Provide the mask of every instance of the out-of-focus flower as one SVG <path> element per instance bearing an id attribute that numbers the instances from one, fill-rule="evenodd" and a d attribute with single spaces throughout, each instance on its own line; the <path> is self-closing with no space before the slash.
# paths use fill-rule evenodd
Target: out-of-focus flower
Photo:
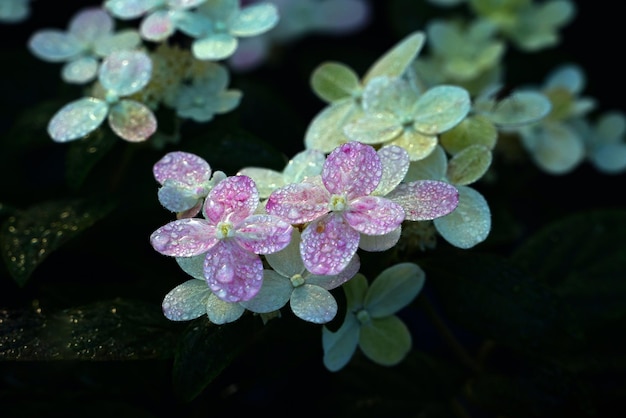
<path id="1" fill-rule="evenodd" d="M 0 23 L 13 24 L 19 23 L 25 21 L 30 15 L 30 0 L 4 0 L 0 2 Z"/>

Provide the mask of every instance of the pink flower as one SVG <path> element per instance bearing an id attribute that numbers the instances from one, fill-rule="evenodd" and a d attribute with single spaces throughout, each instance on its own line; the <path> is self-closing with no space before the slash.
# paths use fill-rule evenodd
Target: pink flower
<path id="1" fill-rule="evenodd" d="M 263 264 L 258 254 L 269 254 L 280 250 L 287 246 L 290 240 L 292 225 L 276 216 L 261 214 L 254 214 L 259 202 L 259 196 L 254 181 L 246 176 L 232 176 L 223 180 L 214 187 L 206 198 L 202 211 L 205 219 L 195 218 L 180 219 L 169 223 L 155 231 L 150 237 L 150 241 L 155 250 L 162 254 L 177 257 L 190 257 L 205 253 L 204 275 L 209 287 L 217 297 L 227 302 L 237 302 L 249 300 L 255 296 L 261 287 L 263 276 Z"/>
<path id="2" fill-rule="evenodd" d="M 325 162 L 320 181 L 308 181 L 283 187 L 274 191 L 267 200 L 266 209 L 269 214 L 280 216 L 293 224 L 309 223 L 302 233 L 300 251 L 305 266 L 311 273 L 321 275 L 338 275 L 348 264 L 357 250 L 361 234 L 370 235 L 383 235 L 398 228 L 406 216 L 401 206 L 386 198 L 370 195 L 376 188 L 382 177 L 382 166 L 380 158 L 373 147 L 356 142 L 349 142 L 338 147 L 330 153 Z"/>

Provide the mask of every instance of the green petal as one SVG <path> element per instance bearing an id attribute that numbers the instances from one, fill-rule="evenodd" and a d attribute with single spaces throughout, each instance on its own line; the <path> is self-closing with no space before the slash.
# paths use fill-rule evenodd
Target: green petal
<path id="1" fill-rule="evenodd" d="M 552 105 L 549 99 L 543 94 L 536 92 L 526 91 L 528 92 L 516 92 L 498 102 L 492 107 L 491 111 L 485 114 L 494 124 L 504 127 L 514 127 L 529 124 L 537 121 L 548 115 L 552 109 Z"/>
<path id="2" fill-rule="evenodd" d="M 491 229 L 491 213 L 487 202 L 483 196 L 477 191 L 467 186 L 458 186 L 459 196 L 459 200 L 457 208 L 451 213 L 447 215 L 433 220 L 434 225 L 441 236 L 452 245 L 464 249 L 468 249 L 478 244 L 486 239 Z"/>
<path id="3" fill-rule="evenodd" d="M 274 4 L 267 2 L 247 6 L 241 10 L 230 26 L 230 33 L 235 36 L 240 37 L 246 37 L 259 35 L 275 27 L 279 20 L 277 7 Z"/>
<path id="4" fill-rule="evenodd" d="M 389 145 L 396 145 L 405 149 L 409 156 L 409 161 L 416 161 L 421 160 L 429 156 L 437 146 L 438 141 L 436 136 L 432 135 L 424 135 L 410 128 L 408 129 L 403 129 L 402 133 L 396 138 L 389 142 Z"/>
<path id="5" fill-rule="evenodd" d="M 343 130 L 346 137 L 353 141 L 357 141 L 366 144 L 380 144 L 391 140 L 395 138 L 403 132 L 403 127 L 396 117 L 390 113 L 377 113 L 373 114 L 366 114 L 362 117 L 346 125 Z"/>
<path id="6" fill-rule="evenodd" d="M 297 274 L 301 275 L 306 271 L 300 253 L 299 245 L 301 241 L 300 234 L 297 228 L 293 228 L 290 243 L 284 248 L 277 252 L 265 255 L 265 258 L 268 264 L 279 274 L 285 277 L 290 278 Z"/>
<path id="7" fill-rule="evenodd" d="M 447 172 L 447 176 L 450 182 L 455 185 L 467 185 L 473 183 L 482 177 L 491 165 L 492 159 L 492 153 L 487 147 L 480 145 L 471 145 L 455 155 L 449 162 Z"/>
<path id="8" fill-rule="evenodd" d="M 357 319 L 353 314 L 348 313 L 341 327 L 334 333 L 330 331 L 325 327 L 322 328 L 322 344 L 324 353 L 323 362 L 326 368 L 332 372 L 337 371 L 344 367 L 350 360 L 355 352 L 359 342 L 359 335 L 360 327 Z"/>
<path id="9" fill-rule="evenodd" d="M 371 79 L 381 76 L 396 77 L 401 76 L 416 58 L 424 44 L 425 40 L 424 32 L 418 31 L 407 36 L 381 57 L 369 68 L 362 80 L 362 85 L 367 85 Z"/>
<path id="10" fill-rule="evenodd" d="M 385 251 L 391 248 L 396 245 L 400 238 L 401 234 L 401 227 L 398 228 L 386 234 L 380 235 L 369 235 L 361 234 L 359 241 L 359 248 L 365 251 L 372 252 L 378 252 Z"/>
<path id="11" fill-rule="evenodd" d="M 446 177 L 448 158 L 445 152 L 441 146 L 436 146 L 434 150 L 425 158 L 421 160 L 411 162 L 405 178 L 405 182 L 409 182 L 419 180 L 447 180 Z"/>
<path id="12" fill-rule="evenodd" d="M 286 305 L 293 291 L 293 287 L 289 279 L 271 270 L 264 270 L 263 275 L 263 283 L 259 291 L 256 296 L 249 300 L 240 302 L 240 305 L 249 310 L 256 313 L 268 313 L 278 310 Z"/>
<path id="13" fill-rule="evenodd" d="M 368 289 L 368 283 L 366 277 L 360 273 L 358 273 L 351 279 L 343 284 L 343 289 L 345 293 L 347 302 L 347 307 L 349 311 L 355 311 L 362 309 L 364 300 Z"/>
<path id="14" fill-rule="evenodd" d="M 188 321 L 198 318 L 207 313 L 206 304 L 211 292 L 205 280 L 201 280 L 191 279 L 177 286 L 169 292 L 164 298 L 162 305 L 163 312 L 166 318 L 173 321 Z"/>
<path id="15" fill-rule="evenodd" d="M 314 117 L 307 129 L 304 140 L 306 149 L 313 149 L 321 151 L 325 153 L 329 153 L 340 145 L 349 141 L 343 132 L 344 125 L 363 115 L 363 111 L 359 105 L 353 99 L 344 99 L 344 100 L 334 103 L 326 107 Z"/>
<path id="16" fill-rule="evenodd" d="M 425 274 L 419 266 L 413 263 L 400 263 L 386 269 L 373 281 L 365 297 L 364 303 L 364 307 L 372 318 L 381 318 L 395 313 L 409 304 L 419 293 L 423 287 L 425 280 Z"/>
<path id="17" fill-rule="evenodd" d="M 236 38 L 228 34 L 221 33 L 219 34 L 213 34 L 207 37 L 194 41 L 192 47 L 193 55 L 200 60 L 210 60 L 215 61 L 225 59 L 231 56 L 237 48 L 238 42 Z"/>
<path id="18" fill-rule="evenodd" d="M 324 153 L 317 150 L 308 149 L 297 153 L 287 164 L 283 171 L 283 177 L 286 183 L 299 183 L 306 179 L 317 175 L 321 175 L 324 163 L 326 158 Z"/>
<path id="19" fill-rule="evenodd" d="M 293 312 L 299 318 L 312 323 L 323 324 L 332 320 L 337 313 L 338 307 L 337 302 L 329 291 L 316 285 L 305 284 L 294 289 L 290 301 L 290 305 Z"/>
<path id="20" fill-rule="evenodd" d="M 470 109 L 471 105 L 469 93 L 464 88 L 453 86 L 443 85 L 434 87 L 425 92 L 418 100 L 413 108 L 414 122 L 414 128 L 418 131 L 425 134 L 437 134 L 452 128 L 459 123 L 465 118 Z"/>
<path id="21" fill-rule="evenodd" d="M 365 355 L 372 361 L 378 364 L 386 366 L 392 366 L 401 362 L 411 349 L 412 341 L 411 335 L 407 327 L 396 315 L 383 318 L 374 319 L 368 324 L 361 327 L 359 342 L 359 346 Z"/>
<path id="22" fill-rule="evenodd" d="M 473 115 L 466 118 L 453 128 L 441 134 L 439 138 L 440 143 L 445 150 L 452 155 L 456 154 L 471 145 L 482 145 L 491 150 L 495 147 L 498 136 L 498 132 L 494 124 L 486 117 L 482 115 Z"/>
<path id="23" fill-rule="evenodd" d="M 383 76 L 372 79 L 363 91 L 362 102 L 362 106 L 366 113 L 373 115 L 377 113 L 388 113 L 397 115 L 399 119 L 412 116 L 412 108 L 419 98 L 419 93 L 412 85 L 402 78 L 393 78 Z"/>
<path id="24" fill-rule="evenodd" d="M 199 255 L 191 257 L 175 257 L 176 261 L 183 271 L 196 279 L 205 280 L 204 273 L 204 261 L 207 255 L 203 254 L 199 254 Z"/>
<path id="25" fill-rule="evenodd" d="M 285 185 L 283 178 L 283 174 L 274 170 L 258 167 L 247 167 L 240 170 L 237 174 L 240 175 L 244 175 L 252 178 L 256 185 L 258 190 L 260 199 L 265 199 L 275 190 Z"/>
<path id="26" fill-rule="evenodd" d="M 352 69 L 347 66 L 340 63 L 332 62 L 326 62 L 317 67 L 312 73 L 310 82 L 313 90 L 321 99 L 330 103 L 347 97 L 354 96 L 359 92 L 361 88 L 358 76 Z"/>
<path id="27" fill-rule="evenodd" d="M 211 293 L 207 300 L 206 308 L 209 320 L 215 324 L 219 325 L 233 322 L 240 318 L 245 310 L 243 306 L 238 303 L 232 303 L 221 300 L 216 295 Z"/>

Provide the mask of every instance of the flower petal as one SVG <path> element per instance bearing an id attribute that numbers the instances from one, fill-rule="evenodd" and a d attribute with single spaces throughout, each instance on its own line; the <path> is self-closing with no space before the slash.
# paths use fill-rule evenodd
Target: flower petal
<path id="1" fill-rule="evenodd" d="M 237 226 L 235 233 L 235 238 L 238 244 L 247 250 L 257 254 L 267 254 L 274 253 L 283 249 L 289 244 L 293 227 L 292 225 L 278 216 L 257 214 L 250 216 Z"/>
<path id="2" fill-rule="evenodd" d="M 410 161 L 416 161 L 421 160 L 429 156 L 437 146 L 438 142 L 437 136 L 433 135 L 425 135 L 411 128 L 406 128 L 395 138 L 388 144 L 398 146 L 404 149 L 408 152 Z"/>
<path id="3" fill-rule="evenodd" d="M 343 64 L 335 62 L 325 62 L 318 66 L 313 72 L 310 79 L 311 86 L 315 94 L 323 100 L 329 103 L 348 97 L 360 91 L 361 87 L 358 75 L 349 67 Z"/>
<path id="4" fill-rule="evenodd" d="M 400 184 L 404 178 L 409 168 L 410 162 L 408 153 L 404 148 L 394 145 L 387 145 L 378 150 L 378 154 L 381 160 L 382 168 L 382 178 L 376 189 L 371 193 L 380 196 L 385 196 Z"/>
<path id="5" fill-rule="evenodd" d="M 146 16 L 141 22 L 140 29 L 141 36 L 148 41 L 161 42 L 167 39 L 175 32 L 176 28 L 168 10 L 157 10 Z"/>
<path id="6" fill-rule="evenodd" d="M 305 281 L 306 283 L 319 286 L 327 290 L 331 290 L 340 286 L 354 277 L 358 272 L 360 268 L 360 259 L 357 252 L 355 253 L 349 264 L 338 275 L 320 275 L 310 274 L 306 276 Z"/>
<path id="7" fill-rule="evenodd" d="M 465 89 L 456 86 L 440 85 L 430 89 L 420 96 L 413 108 L 414 120 L 413 126 L 417 131 L 427 135 L 432 135 L 441 133 L 455 126 L 465 118 L 471 107 L 471 102 L 469 94 Z"/>
<path id="8" fill-rule="evenodd" d="M 150 237 L 150 242 L 154 249 L 158 252 L 165 255 L 179 257 L 189 257 L 201 254 L 206 252 L 216 244 L 218 240 L 215 236 L 215 227 L 203 219 L 190 218 L 173 221 L 153 232 Z"/>
<path id="9" fill-rule="evenodd" d="M 294 288 L 289 278 L 283 276 L 272 270 L 264 270 L 263 275 L 263 283 L 258 293 L 250 300 L 239 302 L 242 306 L 251 311 L 257 313 L 269 313 L 280 309 L 287 304 Z"/>
<path id="10" fill-rule="evenodd" d="M 110 15 L 104 10 L 98 7 L 90 7 L 80 11 L 70 22 L 68 30 L 71 33 L 84 43 L 92 43 L 98 38 L 111 33 L 114 27 L 114 22 Z"/>
<path id="11" fill-rule="evenodd" d="M 371 318 L 380 318 L 394 314 L 412 302 L 415 297 L 419 294 L 423 287 L 425 282 L 425 273 L 417 264 L 406 262 L 394 265 L 386 269 L 374 280 L 370 286 L 364 301 L 364 305 Z"/>
<path id="12" fill-rule="evenodd" d="M 454 186 L 442 181 L 428 180 L 416 180 L 416 181 L 399 185 L 396 189 L 387 195 L 387 198 L 392 200 L 400 205 L 404 209 L 406 216 L 406 220 L 417 221 L 431 220 L 449 214 L 457 207 L 459 199 L 459 192 Z"/>
<path id="13" fill-rule="evenodd" d="M 321 174 L 326 157 L 324 153 L 318 150 L 312 149 L 307 149 L 296 154 L 287 164 L 283 171 L 283 175 L 285 183 L 298 183 L 310 177 L 316 176 Z"/>
<path id="14" fill-rule="evenodd" d="M 244 176 L 230 176 L 218 183 L 209 193 L 205 201 L 203 209 L 203 213 L 205 217 L 215 224 L 222 221 L 229 221 L 235 226 L 254 213 L 259 203 L 259 196 L 254 182 L 250 177 Z"/>
<path id="15" fill-rule="evenodd" d="M 376 196 L 364 196 L 351 201 L 349 205 L 349 209 L 344 212 L 344 216 L 348 224 L 357 231 L 363 234 L 372 235 L 381 235 L 386 234 L 398 228 L 401 224 L 405 217 L 404 211 L 400 205 L 388 199 Z"/>
<path id="16" fill-rule="evenodd" d="M 349 226 L 342 215 L 331 213 L 311 222 L 302 233 L 302 240 L 300 244 L 300 250 L 305 267 L 313 274 L 326 275 L 333 275 L 338 274 L 346 268 L 357 250 L 359 239 L 359 233 Z"/>
<path id="17" fill-rule="evenodd" d="M 68 142 L 85 136 L 99 127 L 107 116 L 109 109 L 107 103 L 101 100 L 93 98 L 84 98 L 72 102 L 66 105 L 62 108 L 53 116 L 48 125 L 48 132 L 54 141 L 59 142 Z"/>
<path id="18" fill-rule="evenodd" d="M 382 165 L 379 157 L 376 151 L 373 147 L 357 142 L 349 142 L 338 147 L 329 154 L 324 165 L 322 176 L 322 180 L 328 191 L 333 194 L 345 194 L 348 199 L 351 200 L 356 197 L 363 196 L 370 194 L 378 185 L 382 176 Z"/>
<path id="19" fill-rule="evenodd" d="M 75 60 L 69 62 L 63 66 L 61 76 L 64 81 L 68 83 L 82 84 L 94 80 L 98 72 L 98 69 L 100 64 L 98 60 L 90 56 L 83 56 Z"/>
<path id="20" fill-rule="evenodd" d="M 367 324 L 362 326 L 360 330 L 359 342 L 359 346 L 367 358 L 378 364 L 386 366 L 392 366 L 401 362 L 411 349 L 412 341 L 411 335 L 405 324 L 396 315 L 380 318 L 374 318 Z"/>
<path id="21" fill-rule="evenodd" d="M 283 178 L 283 174 L 274 170 L 260 167 L 245 167 L 238 172 L 237 175 L 244 175 L 253 179 L 258 189 L 260 199 L 266 199 L 275 190 L 285 185 Z"/>
<path id="22" fill-rule="evenodd" d="M 381 235 L 371 235 L 361 234 L 359 244 L 359 248 L 365 251 L 372 252 L 378 252 L 385 251 L 395 246 L 398 242 L 401 236 L 402 227 L 401 226 L 388 233 Z"/>
<path id="23" fill-rule="evenodd" d="M 305 147 L 308 149 L 316 149 L 325 153 L 329 153 L 338 146 L 350 140 L 344 135 L 343 128 L 347 123 L 360 117 L 364 114 L 360 105 L 354 99 L 350 98 L 339 101 L 327 106 L 318 113 L 310 123 L 305 133 Z"/>
<path id="24" fill-rule="evenodd" d="M 109 125 L 114 132 L 121 138 L 130 142 L 143 142 L 156 132 L 157 124 L 156 118 L 151 110 L 144 104 L 133 100 L 125 99 L 118 102 L 110 108 L 108 119 Z"/>
<path id="25" fill-rule="evenodd" d="M 244 249 L 232 241 L 220 241 L 207 252 L 204 267 L 205 276 L 209 287 L 217 297 L 226 302 L 238 302 L 252 299 L 258 293 L 263 281 L 263 269 L 262 262 L 259 256 Z"/>
<path id="26" fill-rule="evenodd" d="M 333 372 L 342 369 L 350 360 L 354 354 L 358 346 L 360 327 L 357 319 L 352 313 L 348 312 L 342 326 L 335 332 L 331 332 L 325 327 L 322 328 L 322 344 L 324 353 L 323 362 L 326 368 Z"/>
<path id="27" fill-rule="evenodd" d="M 276 26 L 279 20 L 278 10 L 276 6 L 269 2 L 253 4 L 243 8 L 236 16 L 230 25 L 230 33 L 238 37 L 246 37 L 259 35 L 271 29 Z"/>
<path id="28" fill-rule="evenodd" d="M 162 305 L 163 313 L 169 320 L 176 321 L 188 321 L 199 317 L 207 313 L 207 309 L 206 304 L 211 292 L 204 280 L 191 279 L 177 286 L 169 292 L 164 298 Z"/>
<path id="29" fill-rule="evenodd" d="M 395 45 L 372 65 L 362 79 L 362 83 L 365 85 L 372 79 L 379 76 L 400 77 L 415 59 L 421 50 L 425 42 L 425 33 L 418 31 L 408 35 Z"/>
<path id="30" fill-rule="evenodd" d="M 76 37 L 59 30 L 49 29 L 51 30 L 39 30 L 29 39 L 28 44 L 29 49 L 37 58 L 50 62 L 61 62 L 69 60 L 78 56 L 82 50 L 82 45 Z"/>
<path id="31" fill-rule="evenodd" d="M 192 52 L 195 57 L 200 60 L 207 60 L 216 61 L 228 58 L 234 53 L 237 48 L 238 42 L 237 38 L 225 33 L 218 34 L 213 34 L 204 38 L 195 40 L 192 45 Z"/>
<path id="32" fill-rule="evenodd" d="M 155 7 L 160 2 L 157 0 L 105 0 L 104 7 L 113 15 L 121 19 L 136 19 Z"/>
<path id="33" fill-rule="evenodd" d="M 301 257 L 299 248 L 301 239 L 301 234 L 297 228 L 292 228 L 290 243 L 280 251 L 266 255 L 265 258 L 267 262 L 273 269 L 277 273 L 285 277 L 290 278 L 297 274 L 304 274 L 305 268 Z"/>
<path id="34" fill-rule="evenodd" d="M 201 185 L 207 182 L 211 179 L 211 168 L 208 162 L 202 158 L 194 154 L 180 151 L 176 151 L 168 153 L 153 165 L 153 174 L 156 180 L 163 186 L 165 180 L 172 179 L 180 182 L 189 186 Z"/>
<path id="35" fill-rule="evenodd" d="M 266 209 L 269 214 L 275 215 L 283 218 L 293 224 L 298 224 L 312 221 L 329 212 L 328 206 L 330 198 L 330 195 L 324 187 L 313 183 L 298 183 L 288 185 L 274 191 L 269 197 L 266 204 Z"/>
<path id="36" fill-rule="evenodd" d="M 294 289 L 290 299 L 290 306 L 294 314 L 301 319 L 312 323 L 321 324 L 331 321 L 337 313 L 338 307 L 336 300 L 329 291 L 321 287 L 309 284 L 305 284 Z"/>
<path id="37" fill-rule="evenodd" d="M 214 294 L 210 294 L 207 300 L 206 309 L 210 321 L 215 324 L 220 325 L 233 322 L 240 318 L 246 309 L 238 303 L 227 302 L 220 299 Z"/>
<path id="38" fill-rule="evenodd" d="M 378 144 L 387 142 L 397 137 L 403 130 L 402 124 L 394 114 L 381 112 L 373 114 L 367 114 L 344 125 L 343 132 L 346 137 L 353 141 L 358 141 L 365 144 Z"/>
<path id="39" fill-rule="evenodd" d="M 114 51 L 103 60 L 99 70 L 99 81 L 105 89 L 111 91 L 120 96 L 126 96 L 137 92 L 147 85 L 151 77 L 152 71 L 152 61 L 146 53 L 141 51 L 119 50 Z"/>

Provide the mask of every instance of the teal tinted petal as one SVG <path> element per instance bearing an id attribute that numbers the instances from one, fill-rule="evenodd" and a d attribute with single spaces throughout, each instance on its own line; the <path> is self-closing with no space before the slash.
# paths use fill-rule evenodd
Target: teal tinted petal
<path id="1" fill-rule="evenodd" d="M 386 269 L 376 278 L 370 286 L 364 301 L 364 307 L 372 318 L 381 318 L 395 313 L 409 304 L 419 293 L 424 286 L 425 278 L 425 274 L 419 266 L 413 263 L 400 263 Z"/>
<path id="2" fill-rule="evenodd" d="M 168 38 L 174 33 L 176 28 L 168 10 L 158 10 L 152 13 L 151 13 L 142 20 L 140 27 L 140 32 L 143 38 L 149 41 L 160 42 Z"/>
<path id="3" fill-rule="evenodd" d="M 289 279 L 271 270 L 263 270 L 263 283 L 258 293 L 251 300 L 239 302 L 242 306 L 251 311 L 257 313 L 269 313 L 280 309 L 286 305 L 293 291 L 293 287 Z"/>
<path id="4" fill-rule="evenodd" d="M 192 52 L 195 57 L 201 60 L 220 60 L 228 58 L 233 54 L 237 47 L 238 42 L 236 38 L 229 34 L 223 33 L 217 33 L 194 41 L 192 45 Z"/>
<path id="5" fill-rule="evenodd" d="M 371 115 L 375 115 L 379 113 L 388 113 L 396 115 L 400 119 L 411 116 L 412 108 L 417 101 L 419 96 L 418 92 L 405 80 L 401 78 L 393 78 L 383 76 L 372 79 L 364 89 L 362 99 L 363 107 L 366 113 Z"/>
<path id="6" fill-rule="evenodd" d="M 400 135 L 403 131 L 403 127 L 401 123 L 395 115 L 391 113 L 377 113 L 373 114 L 368 114 L 345 125 L 343 131 L 346 137 L 353 141 L 357 141 L 366 144 L 379 144 L 390 141 Z"/>
<path id="7" fill-rule="evenodd" d="M 290 301 L 290 306 L 294 314 L 301 319 L 310 322 L 318 324 L 323 324 L 332 320 L 337 313 L 338 307 L 337 302 L 329 291 L 321 287 L 309 284 L 305 284 L 294 289 Z"/>
<path id="8" fill-rule="evenodd" d="M 378 364 L 386 366 L 392 366 L 401 362 L 411 349 L 412 341 L 411 335 L 407 327 L 396 315 L 382 318 L 373 318 L 370 323 L 362 325 L 360 332 L 359 346 L 365 355 L 372 361 Z"/>
<path id="9" fill-rule="evenodd" d="M 584 159 L 585 151 L 582 139 L 577 131 L 570 127 L 562 123 L 545 123 L 522 132 L 522 143 L 531 154 L 533 160 L 537 163 L 540 168 L 549 173 L 558 175 L 570 172 Z"/>
<path id="10" fill-rule="evenodd" d="M 204 280 L 191 279 L 177 286 L 166 295 L 162 303 L 163 312 L 166 318 L 173 321 L 189 321 L 198 318 L 207 313 L 207 308 L 206 304 L 211 292 Z"/>
<path id="11" fill-rule="evenodd" d="M 445 179 L 447 170 L 448 158 L 443 148 L 439 145 L 425 158 L 418 161 L 412 161 L 405 177 L 405 181 L 408 182 L 418 180 L 435 180 L 440 181 Z"/>
<path id="12" fill-rule="evenodd" d="M 149 137 L 156 131 L 157 123 L 155 116 L 149 108 L 140 102 L 124 99 L 112 106 L 109 113 L 108 120 L 111 129 L 120 137 L 130 142 L 140 142 L 145 140 Z"/>
<path id="13" fill-rule="evenodd" d="M 98 38 L 109 34 L 113 31 L 114 23 L 110 15 L 104 10 L 98 7 L 90 7 L 79 12 L 71 21 L 68 30 L 79 39 L 86 43 L 92 43 Z"/>
<path id="14" fill-rule="evenodd" d="M 327 369 L 334 372 L 339 370 L 349 363 L 357 348 L 359 340 L 359 324 L 354 314 L 348 313 L 341 327 L 334 333 L 330 331 L 325 327 L 322 328 L 322 344 L 324 353 L 323 362 Z"/>
<path id="15" fill-rule="evenodd" d="M 183 271 L 196 279 L 205 281 L 204 274 L 204 264 L 205 254 L 203 253 L 198 255 L 190 257 L 175 257 L 176 261 Z"/>
<path id="16" fill-rule="evenodd" d="M 97 74 L 100 63 L 95 58 L 88 56 L 84 56 L 80 58 L 69 62 L 63 66 L 61 74 L 62 78 L 65 82 L 79 84 L 83 84 L 94 80 Z"/>
<path id="17" fill-rule="evenodd" d="M 526 91 L 528 92 L 519 91 L 514 93 L 495 104 L 489 113 L 485 114 L 494 124 L 505 127 L 513 127 L 532 123 L 537 121 L 548 115 L 552 108 L 550 100 L 544 95 L 538 92 Z"/>
<path id="18" fill-rule="evenodd" d="M 299 230 L 293 227 L 290 243 L 280 251 L 270 254 L 265 255 L 267 263 L 279 274 L 285 277 L 290 278 L 297 274 L 301 275 L 304 273 L 305 269 L 303 262 L 300 255 L 300 251 L 299 247 L 301 239 Z"/>
<path id="19" fill-rule="evenodd" d="M 315 149 L 328 154 L 338 146 L 350 140 L 343 133 L 344 125 L 362 116 L 363 112 L 362 108 L 352 99 L 344 99 L 326 107 L 315 116 L 309 125 L 305 133 L 305 147 L 308 149 Z"/>
<path id="20" fill-rule="evenodd" d="M 99 73 L 99 80 L 104 88 L 115 93 L 120 96 L 126 96 L 137 92 L 147 85 L 150 79 L 152 71 L 152 61 L 146 53 L 139 51 L 119 50 L 121 51 L 115 51 L 105 58 L 101 65 Z"/>
<path id="21" fill-rule="evenodd" d="M 482 145 L 475 144 L 467 147 L 453 156 L 448 165 L 447 176 L 450 182 L 456 185 L 468 185 L 473 183 L 480 179 L 487 171 L 491 165 L 492 159 L 492 153 L 490 149 Z"/>
<path id="22" fill-rule="evenodd" d="M 411 33 L 404 38 L 381 57 L 368 69 L 362 80 L 362 85 L 367 85 L 371 79 L 381 76 L 396 77 L 401 76 L 415 59 L 424 45 L 425 39 L 424 33 L 420 31 Z"/>
<path id="23" fill-rule="evenodd" d="M 141 42 L 141 38 L 138 32 L 132 29 L 128 29 L 115 33 L 114 35 L 103 37 L 97 40 L 94 46 L 94 53 L 101 57 L 105 57 L 109 55 L 114 51 L 121 50 L 129 50 L 134 49 L 139 46 Z"/>
<path id="24" fill-rule="evenodd" d="M 384 251 L 391 248 L 396 245 L 400 238 L 401 234 L 401 226 L 386 234 L 380 235 L 370 235 L 362 234 L 360 235 L 359 246 L 360 249 L 371 252 L 379 252 Z"/>
<path id="25" fill-rule="evenodd" d="M 93 131 L 100 126 L 109 112 L 109 108 L 106 102 L 93 98 L 83 98 L 68 104 L 59 110 L 50 121 L 48 125 L 48 132 L 54 141 L 59 142 L 65 142 L 74 140 L 83 137 Z"/>
<path id="26" fill-rule="evenodd" d="M 283 178 L 283 174 L 274 170 L 258 167 L 247 167 L 240 170 L 237 174 L 247 176 L 253 179 L 257 187 L 261 199 L 267 198 L 275 190 L 285 185 Z"/>
<path id="27" fill-rule="evenodd" d="M 51 62 L 63 62 L 75 57 L 83 51 L 83 46 L 79 40 L 74 36 L 59 30 L 39 30 L 28 40 L 28 46 L 31 52 L 37 57 L 43 60 Z"/>
<path id="28" fill-rule="evenodd" d="M 198 11 L 212 20 L 218 22 L 228 22 L 233 19 L 240 9 L 240 0 L 207 0 L 199 6 Z"/>
<path id="29" fill-rule="evenodd" d="M 400 184 L 404 178 L 409 168 L 410 163 L 408 153 L 402 147 L 391 145 L 387 145 L 378 150 L 378 154 L 381 160 L 382 167 L 383 171 L 381 180 L 377 187 L 372 193 L 372 194 L 380 196 L 385 196 Z"/>
<path id="30" fill-rule="evenodd" d="M 111 14 L 121 19 L 134 19 L 142 16 L 149 11 L 157 7 L 163 3 L 162 0 L 105 0 L 104 6 Z"/>
<path id="31" fill-rule="evenodd" d="M 227 302 L 220 299 L 214 294 L 210 294 L 207 300 L 206 309 L 209 320 L 215 324 L 220 325 L 233 322 L 240 318 L 246 309 L 238 303 Z"/>
<path id="32" fill-rule="evenodd" d="M 606 174 L 617 174 L 626 170 L 626 144 L 622 143 L 611 143 L 602 145 L 595 150 L 589 157 L 591 161 L 598 170 Z"/>
<path id="33" fill-rule="evenodd" d="M 310 81 L 311 86 L 315 94 L 322 99 L 330 103 L 338 100 L 356 95 L 360 91 L 361 87 L 358 75 L 350 68 L 343 64 L 335 62 L 326 62 L 317 67 L 312 73 Z"/>
<path id="34" fill-rule="evenodd" d="M 470 109 L 471 105 L 469 93 L 461 87 L 443 85 L 431 88 L 419 97 L 413 108 L 414 122 L 413 126 L 418 132 L 429 135 L 441 133 L 455 126 L 466 116 Z"/>
<path id="35" fill-rule="evenodd" d="M 564 88 L 576 95 L 582 92 L 586 83 L 586 78 L 582 68 L 574 64 L 564 64 L 555 69 L 549 74 L 544 87 L 547 89 L 552 89 L 558 87 Z"/>
<path id="36" fill-rule="evenodd" d="M 363 304 L 368 290 L 368 282 L 364 275 L 358 272 L 354 277 L 343 285 L 343 289 L 346 296 L 347 308 L 348 312 L 355 312 L 363 308 Z"/>
<path id="37" fill-rule="evenodd" d="M 285 183 L 298 183 L 308 178 L 321 174 L 326 157 L 321 151 L 311 149 L 299 152 L 290 160 L 283 171 L 283 176 Z"/>
<path id="38" fill-rule="evenodd" d="M 167 180 L 163 187 L 159 188 L 158 193 L 158 199 L 162 206 L 171 211 L 177 213 L 186 211 L 196 206 L 199 201 L 199 197 L 195 190 L 190 189 L 184 184 L 175 180 Z"/>
<path id="39" fill-rule="evenodd" d="M 235 19 L 230 24 L 230 33 L 235 36 L 242 37 L 255 36 L 263 33 L 273 28 L 277 24 L 279 19 L 277 7 L 274 4 L 267 2 L 250 5 L 242 9 L 237 15 Z"/>
<path id="40" fill-rule="evenodd" d="M 459 196 L 459 202 L 457 208 L 451 213 L 445 216 L 435 219 L 433 222 L 437 230 L 442 237 L 451 244 L 459 248 L 466 249 L 473 247 L 486 239 L 491 229 L 491 213 L 487 202 L 483 196 L 477 191 L 467 186 L 458 186 Z"/>

